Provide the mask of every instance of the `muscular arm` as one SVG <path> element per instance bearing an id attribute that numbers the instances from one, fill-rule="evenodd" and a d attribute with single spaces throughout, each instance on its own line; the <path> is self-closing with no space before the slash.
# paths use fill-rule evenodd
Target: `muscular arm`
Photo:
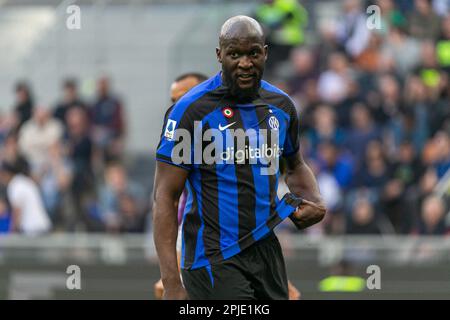
<path id="1" fill-rule="evenodd" d="M 286 182 L 291 192 L 295 195 L 304 199 L 304 203 L 300 205 L 300 209 L 295 212 L 290 217 L 298 229 L 304 229 L 321 221 L 325 215 L 326 209 L 319 191 L 318 185 L 313 173 L 303 159 L 300 152 L 298 152 L 290 157 L 286 158 L 287 162 L 287 169 Z"/>
<path id="2" fill-rule="evenodd" d="M 154 202 L 153 211 L 154 239 L 155 245 L 159 259 L 161 277 L 165 290 L 166 298 L 183 298 L 182 294 L 184 291 L 182 288 L 177 261 L 176 244 L 178 230 L 177 211 L 178 201 L 183 189 L 188 175 L 188 171 L 178 167 L 157 161 L 155 177 L 155 185 L 153 197 Z"/>

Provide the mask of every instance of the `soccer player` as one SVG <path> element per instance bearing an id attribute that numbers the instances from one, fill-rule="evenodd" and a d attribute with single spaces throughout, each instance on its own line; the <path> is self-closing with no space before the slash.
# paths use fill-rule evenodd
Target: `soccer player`
<path id="1" fill-rule="evenodd" d="M 202 82 L 208 79 L 205 75 L 198 73 L 184 73 L 176 78 L 172 84 L 170 89 L 170 93 L 171 103 L 175 103 L 186 93 L 191 89 Z"/>
<path id="2" fill-rule="evenodd" d="M 207 77 L 205 75 L 198 73 L 185 73 L 176 78 L 172 84 L 171 83 L 170 92 L 171 102 L 175 104 L 179 99 L 191 89 L 202 82 L 207 80 Z M 296 300 L 300 299 L 301 294 L 295 286 L 288 280 L 288 284 L 289 300 Z M 164 291 L 164 287 L 160 278 L 154 285 L 154 293 L 156 299 L 162 299 Z M 185 208 L 186 200 L 186 192 L 183 192 L 180 198 L 178 206 L 178 221 L 181 221 L 183 212 Z M 180 233 L 178 233 L 177 245 L 177 249 L 178 265 L 180 264 L 181 249 L 180 248 Z M 166 119 L 173 108 L 171 106 L 166 113 Z"/>
<path id="3" fill-rule="evenodd" d="M 288 299 L 288 288 L 285 265 L 280 245 L 272 229 L 289 216 L 298 229 L 304 229 L 322 220 L 326 211 L 314 177 L 310 169 L 304 162 L 299 149 L 298 122 L 296 109 L 291 99 L 282 91 L 261 79 L 268 51 L 261 26 L 254 19 L 244 16 L 235 16 L 226 21 L 220 31 L 219 46 L 216 50 L 217 58 L 222 67 L 221 72 L 191 90 L 178 101 L 172 109 L 164 126 L 157 152 L 157 165 L 155 177 L 153 218 L 154 222 L 154 241 L 159 258 L 161 275 L 165 290 L 164 299 Z M 181 264 L 183 283 L 178 272 L 176 249 L 177 231 L 177 206 L 179 197 L 186 185 L 188 192 L 188 198 L 182 225 L 182 251 Z M 276 196 L 279 171 L 273 170 L 272 159 L 278 155 L 284 156 L 287 163 L 287 184 L 291 192 L 280 199 Z M 212 148 L 205 137 L 210 129 L 215 129 L 212 143 L 220 151 L 211 153 L 216 161 L 211 163 L 207 153 Z M 179 147 L 185 140 L 192 145 L 191 152 Z M 198 146 L 197 136 L 200 131 L 202 137 L 200 145 L 200 162 L 196 150 Z M 241 134 L 245 131 L 245 145 L 240 144 Z M 220 152 L 221 141 L 226 141 L 224 147 L 226 151 Z M 185 132 L 190 134 L 191 139 L 186 139 Z"/>

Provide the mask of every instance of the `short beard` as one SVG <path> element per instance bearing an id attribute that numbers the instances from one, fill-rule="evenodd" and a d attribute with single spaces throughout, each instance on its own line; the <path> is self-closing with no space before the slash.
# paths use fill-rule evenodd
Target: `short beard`
<path id="1" fill-rule="evenodd" d="M 236 82 L 235 83 L 230 75 L 224 72 L 223 73 L 225 77 L 226 84 L 229 88 L 230 92 L 230 94 L 238 100 L 242 101 L 246 101 L 251 100 L 257 97 L 261 81 L 261 78 L 256 79 L 256 84 L 252 87 L 247 89 L 243 89 L 238 86 Z"/>

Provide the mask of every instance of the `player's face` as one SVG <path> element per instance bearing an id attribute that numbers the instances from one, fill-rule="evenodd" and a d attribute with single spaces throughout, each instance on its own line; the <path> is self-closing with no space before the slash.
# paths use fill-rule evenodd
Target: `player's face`
<path id="1" fill-rule="evenodd" d="M 232 94 L 243 97 L 251 97 L 257 92 L 263 75 L 265 63 L 267 56 L 267 46 L 264 45 L 261 40 L 253 37 L 244 37 L 227 40 L 222 44 L 221 48 L 217 48 L 217 56 L 219 61 L 222 65 L 222 70 L 226 83 L 230 87 Z"/>
<path id="2" fill-rule="evenodd" d="M 198 84 L 199 84 L 199 82 L 196 78 L 192 77 L 189 77 L 184 79 L 177 82 L 174 82 L 171 86 L 170 94 L 172 103 L 174 103 L 179 100 L 182 96 L 192 88 Z"/>

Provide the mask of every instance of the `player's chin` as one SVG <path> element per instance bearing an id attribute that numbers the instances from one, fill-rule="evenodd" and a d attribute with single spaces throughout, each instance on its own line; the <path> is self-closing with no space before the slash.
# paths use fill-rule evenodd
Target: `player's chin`
<path id="1" fill-rule="evenodd" d="M 240 90 L 245 91 L 251 90 L 255 88 L 256 87 L 254 79 L 248 79 L 251 81 L 240 81 L 239 78 L 236 82 L 236 85 Z"/>
<path id="2" fill-rule="evenodd" d="M 247 83 L 243 84 L 241 83 L 237 83 L 237 86 L 239 90 L 239 95 L 242 97 L 250 97 L 254 96 L 258 89 L 258 86 L 254 82 L 252 83 Z"/>

